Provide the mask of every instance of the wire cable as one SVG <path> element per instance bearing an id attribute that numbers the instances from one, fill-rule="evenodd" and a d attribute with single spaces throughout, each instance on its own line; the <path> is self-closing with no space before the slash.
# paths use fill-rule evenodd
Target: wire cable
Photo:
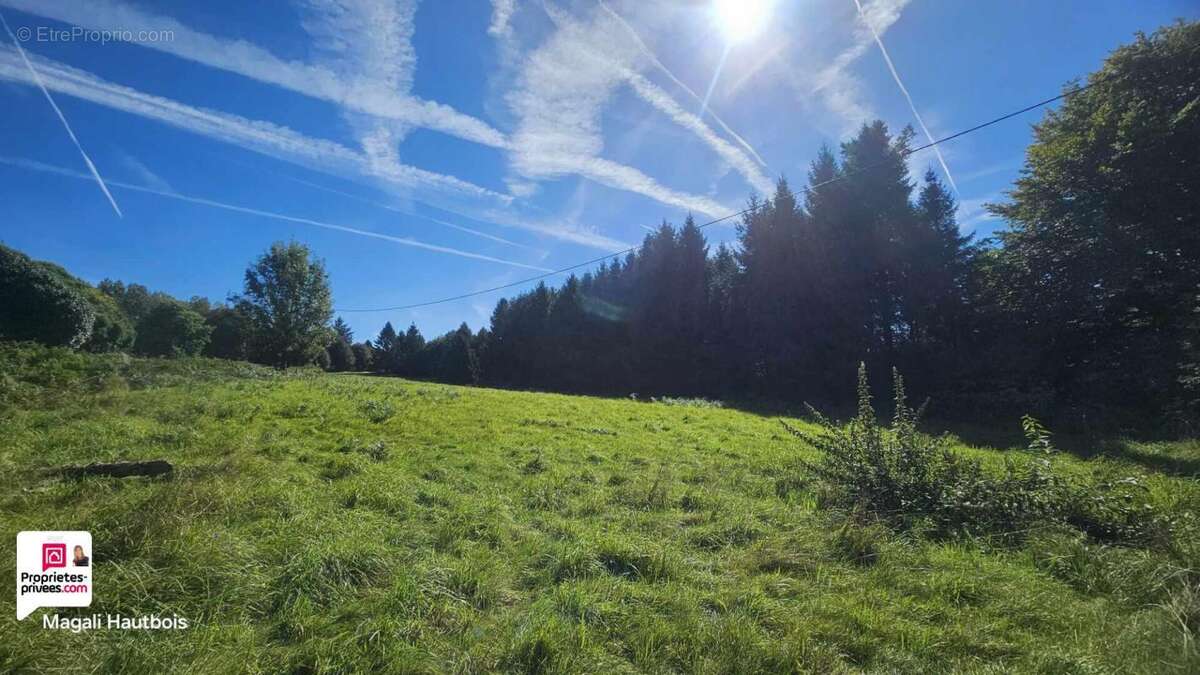
<path id="1" fill-rule="evenodd" d="M 461 300 L 523 285 L 592 265 L 631 253 L 641 248 L 640 244 L 629 248 L 534 276 L 489 288 L 424 302 L 386 307 L 366 308 L 334 309 L 339 313 L 364 313 L 408 310 Z M 1102 76 L 1094 78 L 1091 82 L 1077 86 L 1070 90 L 987 121 L 900 153 L 902 159 L 914 154 L 994 125 L 1076 94 L 1111 78 Z M 869 170 L 890 164 L 890 160 L 865 166 L 822 182 L 807 186 L 806 190 L 811 191 L 840 181 Z M 753 212 L 758 206 L 753 206 L 698 225 L 701 229 Z"/>

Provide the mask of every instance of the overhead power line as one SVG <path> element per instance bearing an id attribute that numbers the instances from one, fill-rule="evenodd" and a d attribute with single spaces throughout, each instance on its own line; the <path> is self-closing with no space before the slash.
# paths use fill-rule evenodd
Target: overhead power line
<path id="1" fill-rule="evenodd" d="M 530 283 L 590 266 L 637 251 L 642 245 L 637 245 L 629 248 L 534 276 L 489 288 L 424 302 L 386 307 L 335 309 L 338 313 L 360 313 L 408 310 L 456 301 L 500 291 Z M 1053 103 L 1078 93 L 1109 79 L 1109 77 L 1098 77 L 1091 82 L 976 125 L 903 152 L 901 158 L 923 151 Z M 886 165 L 891 162 L 880 162 L 861 167 L 853 171 L 841 174 L 831 179 L 808 186 L 807 190 L 814 190 L 840 181 L 863 172 Z M 749 207 L 698 225 L 699 229 L 704 228 L 753 212 L 757 207 Z"/>

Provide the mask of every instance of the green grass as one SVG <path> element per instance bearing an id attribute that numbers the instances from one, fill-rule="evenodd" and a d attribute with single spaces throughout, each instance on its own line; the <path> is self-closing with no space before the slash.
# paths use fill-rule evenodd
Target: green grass
<path id="1" fill-rule="evenodd" d="M 288 374 L 230 362 L 152 361 L 0 346 L 0 534 L 0 569 L 13 570 L 15 533 L 24 529 L 87 529 L 94 535 L 95 587 L 93 607 L 59 614 L 185 615 L 193 627 L 174 632 L 54 632 L 41 628 L 41 611 L 17 623 L 12 593 L 0 597 L 0 671 L 251 672 L 789 672 L 889 671 L 1184 672 L 1200 667 L 1193 639 L 1200 620 L 1200 591 L 1188 590 L 1197 545 L 1185 521 L 1173 552 L 1102 546 L 1068 530 L 1036 531 L 1019 547 L 983 539 L 939 542 L 855 523 L 827 506 L 821 488 L 795 469 L 797 458 L 814 458 L 772 418 L 720 407 L 473 389 L 358 375 Z M 1184 465 L 1200 458 L 1196 442 L 1146 445 L 1125 442 L 1087 459 L 1056 455 L 1055 469 L 1080 476 L 1142 475 L 1155 505 L 1182 518 L 1200 506 L 1200 486 L 1190 477 L 1162 471 L 1157 458 Z M 171 479 L 50 479 L 45 469 L 66 464 L 166 457 L 178 467 Z M 959 447 L 996 467 L 1020 451 Z"/>

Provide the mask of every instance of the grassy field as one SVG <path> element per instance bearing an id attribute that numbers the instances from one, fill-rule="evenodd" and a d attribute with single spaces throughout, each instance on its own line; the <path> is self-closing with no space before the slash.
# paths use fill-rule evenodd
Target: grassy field
<path id="1" fill-rule="evenodd" d="M 1100 545 L 1071 530 L 1050 528 L 1022 534 L 1018 544 L 986 538 L 936 542 L 914 534 L 855 524 L 825 502 L 796 460 L 814 457 L 772 417 L 686 402 L 639 402 L 455 387 L 371 376 L 276 372 L 229 362 L 135 360 L 0 346 L 0 539 L 0 569 L 15 568 L 14 536 L 22 529 L 87 529 L 94 535 L 95 590 L 92 608 L 58 612 L 180 615 L 192 620 L 189 630 L 158 632 L 57 632 L 41 628 L 41 611 L 17 623 L 11 591 L 0 597 L 0 671 L 249 672 L 733 672 L 946 671 L 1080 673 L 1196 671 L 1200 592 L 1183 583 L 1197 547 L 1187 539 L 1168 552 Z M 1182 517 L 1200 507 L 1200 487 L 1186 472 L 1200 457 L 1200 443 L 1115 444 L 1087 459 L 1057 454 L 1055 470 L 1085 477 L 1140 476 L 1156 506 Z M 66 480 L 45 475 L 49 467 L 93 461 L 166 457 L 177 466 L 174 477 Z M 960 447 L 991 465 L 1031 459 L 1025 451 Z"/>

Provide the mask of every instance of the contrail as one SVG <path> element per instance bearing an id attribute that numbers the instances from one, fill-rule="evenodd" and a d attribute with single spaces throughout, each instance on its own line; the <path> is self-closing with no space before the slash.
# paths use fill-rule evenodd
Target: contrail
<path id="1" fill-rule="evenodd" d="M 110 181 L 111 185 L 122 189 L 151 194 L 167 198 L 210 207 L 283 221 L 302 224 L 384 240 L 403 245 L 435 252 L 545 272 L 552 271 L 546 268 L 431 244 L 405 237 L 399 237 L 311 219 L 286 215 L 232 204 L 115 181 Z M 89 176 L 72 170 L 25 159 L 0 156 L 0 163 L 19 168 L 86 180 Z"/>
<path id="2" fill-rule="evenodd" d="M 612 9 L 602 0 L 598 0 L 599 5 L 619 23 L 623 26 L 639 46 L 645 56 L 674 83 L 707 108 L 707 96 L 703 99 L 687 85 L 676 77 L 645 43 L 635 29 L 622 16 Z M 753 147 L 723 121 L 715 112 L 708 110 L 708 114 L 715 122 L 753 157 L 756 162 L 766 168 L 766 163 Z"/>
<path id="3" fill-rule="evenodd" d="M 16 47 L 26 67 L 65 128 L 70 138 L 77 148 L 93 177 L 108 200 L 119 218 L 123 218 L 123 214 L 92 161 L 81 145 L 64 115 L 54 100 L 27 56 L 19 41 L 8 25 L 2 14 L 0 14 L 0 22 Z"/>
<path id="4" fill-rule="evenodd" d="M 727 42 L 723 51 L 713 75 L 708 86 L 702 102 L 700 112 L 697 114 L 702 118 L 707 110 L 710 100 L 725 64 L 731 51 L 732 45 Z"/>
<path id="5" fill-rule="evenodd" d="M 860 0 L 854 0 L 860 16 L 864 23 L 870 31 L 897 85 L 906 99 L 912 113 L 930 143 L 934 143 L 934 138 L 926 126 L 918 111 L 912 98 L 902 81 L 879 35 L 864 13 Z M 959 194 L 958 188 L 938 146 L 933 144 L 932 148 L 942 169 L 955 193 Z"/>
<path id="6" fill-rule="evenodd" d="M 411 217 L 419 218 L 480 237 L 515 247 L 525 249 L 540 254 L 545 254 L 544 250 L 539 249 L 512 241 L 501 237 L 432 217 L 414 213 L 359 195 L 281 173 L 272 173 L 271 175 L 327 192 L 339 195 L 383 209 Z M 247 163 L 226 158 L 226 160 L 259 171 L 263 171 Z"/>

